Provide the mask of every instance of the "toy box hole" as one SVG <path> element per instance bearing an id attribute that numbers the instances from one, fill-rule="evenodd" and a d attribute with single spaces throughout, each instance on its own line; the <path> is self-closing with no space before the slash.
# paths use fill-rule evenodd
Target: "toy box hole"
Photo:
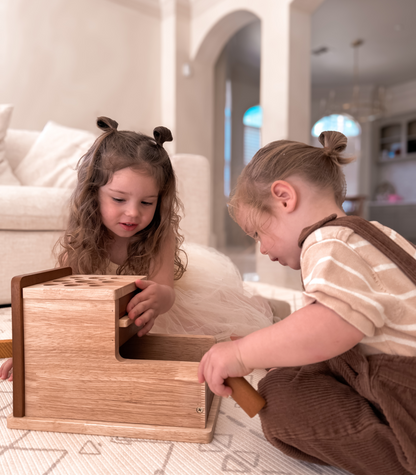
<path id="1" fill-rule="evenodd" d="M 122 358 L 127 359 L 174 361 L 199 362 L 204 354 L 208 351 L 215 342 L 215 338 L 210 336 L 178 335 L 148 334 L 142 337 L 135 335 L 122 345 L 119 349 L 119 353 Z"/>

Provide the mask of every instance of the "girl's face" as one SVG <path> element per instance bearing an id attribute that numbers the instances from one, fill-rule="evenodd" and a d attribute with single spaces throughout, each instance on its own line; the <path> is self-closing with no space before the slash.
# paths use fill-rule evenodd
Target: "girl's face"
<path id="1" fill-rule="evenodd" d="M 123 238 L 130 238 L 138 232 L 147 227 L 151 222 L 154 216 L 158 200 L 159 190 L 154 179 L 145 173 L 131 168 L 125 168 L 115 172 L 107 184 L 103 186 L 99 189 L 99 203 L 102 221 L 108 230 L 114 235 Z"/>
<path id="2" fill-rule="evenodd" d="M 264 213 L 257 212 L 258 214 L 254 220 L 248 219 L 250 210 L 245 207 L 241 207 L 237 215 L 237 221 L 240 227 L 250 236 L 260 244 L 260 252 L 269 257 L 271 261 L 276 262 L 296 270 L 300 270 L 300 260 L 301 250 L 298 245 L 299 232 L 296 226 L 293 227 L 291 222 L 288 220 L 286 215 L 282 215 L 278 216 L 274 214 L 271 215 Z"/>

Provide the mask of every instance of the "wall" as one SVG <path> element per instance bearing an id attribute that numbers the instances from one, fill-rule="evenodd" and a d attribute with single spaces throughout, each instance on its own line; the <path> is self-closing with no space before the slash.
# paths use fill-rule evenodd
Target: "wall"
<path id="1" fill-rule="evenodd" d="M 107 115 L 117 120 L 122 128 L 139 130 L 150 134 L 155 126 L 160 125 L 160 21 L 158 11 L 150 8 L 140 10 L 140 2 L 130 2 L 133 7 L 126 7 L 107 0 L 35 0 L 1 0 L 0 15 L 0 72 L 0 103 L 11 103 L 15 105 L 11 127 L 41 130 L 48 120 L 53 120 L 65 125 L 96 131 L 95 120 L 98 115 Z"/>

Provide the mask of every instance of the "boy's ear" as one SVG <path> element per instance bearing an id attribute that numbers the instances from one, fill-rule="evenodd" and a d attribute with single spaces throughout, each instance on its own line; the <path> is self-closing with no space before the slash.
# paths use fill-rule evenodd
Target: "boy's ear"
<path id="1" fill-rule="evenodd" d="M 295 189 L 287 181 L 279 180 L 272 183 L 271 188 L 271 194 L 274 199 L 276 204 L 283 210 L 287 212 L 291 212 L 295 210 L 297 202 L 297 194 Z"/>

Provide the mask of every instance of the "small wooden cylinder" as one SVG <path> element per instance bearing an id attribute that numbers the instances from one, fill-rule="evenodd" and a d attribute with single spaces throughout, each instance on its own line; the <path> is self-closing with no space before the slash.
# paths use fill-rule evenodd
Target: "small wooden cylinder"
<path id="1" fill-rule="evenodd" d="M 251 386 L 245 378 L 241 377 L 230 377 L 225 380 L 225 384 L 232 389 L 232 397 L 239 405 L 249 416 L 251 418 L 258 414 L 261 409 L 263 408 L 266 403 L 265 399 Z"/>

